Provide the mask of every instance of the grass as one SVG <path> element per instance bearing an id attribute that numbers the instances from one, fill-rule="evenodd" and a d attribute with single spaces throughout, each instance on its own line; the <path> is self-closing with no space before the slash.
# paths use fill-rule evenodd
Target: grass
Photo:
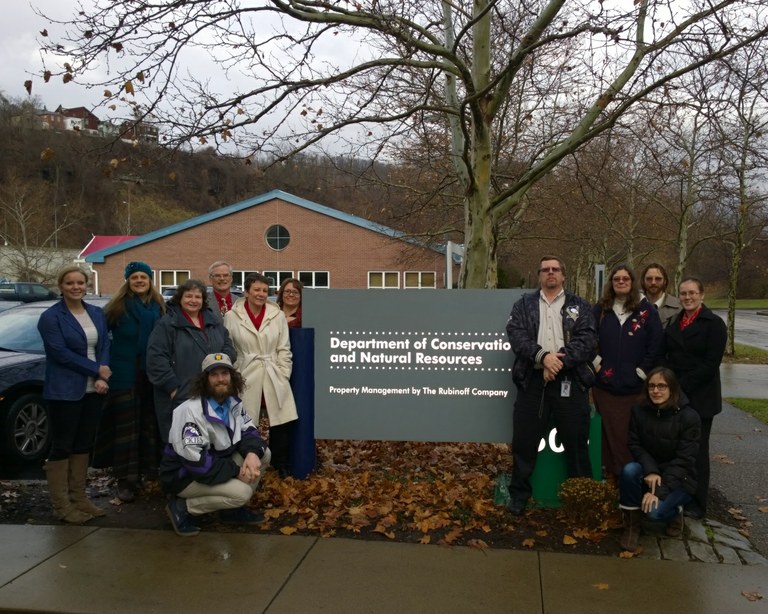
<path id="1" fill-rule="evenodd" d="M 735 354 L 731 356 L 725 355 L 722 362 L 740 364 L 768 364 L 768 351 L 756 347 L 738 343 L 735 343 Z"/>
<path id="2" fill-rule="evenodd" d="M 759 420 L 767 424 L 768 424 L 768 399 L 757 399 L 735 398 L 726 398 L 725 400 L 732 405 L 750 414 Z"/>
<path id="3" fill-rule="evenodd" d="M 736 299 L 736 309 L 768 309 L 768 299 Z M 726 297 L 720 298 L 711 298 L 707 297 L 705 301 L 706 306 L 712 309 L 727 309 L 728 306 Z"/>

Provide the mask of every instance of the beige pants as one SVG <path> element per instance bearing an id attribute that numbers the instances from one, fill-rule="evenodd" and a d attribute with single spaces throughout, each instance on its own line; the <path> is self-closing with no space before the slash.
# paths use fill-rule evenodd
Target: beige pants
<path id="1" fill-rule="evenodd" d="M 236 478 L 232 478 L 227 482 L 215 485 L 209 485 L 198 482 L 193 482 L 177 495 L 186 499 L 187 509 L 189 513 L 195 516 L 223 509 L 234 509 L 247 505 L 259 483 L 260 479 L 250 485 Z M 267 448 L 261 462 L 261 474 L 263 475 L 269 465 L 271 458 L 271 451 Z M 244 459 L 236 452 L 232 458 L 241 467 Z"/>

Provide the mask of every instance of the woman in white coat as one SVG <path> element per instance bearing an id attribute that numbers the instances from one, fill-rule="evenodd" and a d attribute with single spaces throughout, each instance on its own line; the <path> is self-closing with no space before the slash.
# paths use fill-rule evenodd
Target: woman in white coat
<path id="1" fill-rule="evenodd" d="M 260 412 L 264 408 L 269 420 L 269 446 L 272 456 L 272 464 L 283 478 L 289 474 L 291 429 L 298 416 L 289 380 L 292 368 L 292 363 L 287 320 L 280 307 L 268 301 L 269 283 L 267 278 L 259 274 L 250 274 L 244 281 L 245 296 L 237 301 L 225 316 L 224 324 L 237 351 L 235 367 L 245 379 L 246 387 L 242 398 L 245 408 L 257 424 Z"/>

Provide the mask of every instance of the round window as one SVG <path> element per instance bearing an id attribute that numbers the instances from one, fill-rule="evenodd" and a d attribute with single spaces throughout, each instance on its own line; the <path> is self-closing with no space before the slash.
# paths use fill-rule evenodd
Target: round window
<path id="1" fill-rule="evenodd" d="M 290 235 L 287 229 L 281 225 L 272 225 L 267 231 L 266 236 L 266 240 L 270 248 L 277 250 L 282 250 L 290 243 Z"/>

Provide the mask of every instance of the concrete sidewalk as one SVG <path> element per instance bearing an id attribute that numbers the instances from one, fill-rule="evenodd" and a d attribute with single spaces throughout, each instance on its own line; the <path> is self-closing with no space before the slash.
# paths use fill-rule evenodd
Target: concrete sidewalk
<path id="1" fill-rule="evenodd" d="M 754 613 L 768 611 L 768 567 L 678 562 L 506 550 L 479 550 L 345 539 L 265 535 L 204 533 L 193 539 L 181 539 L 170 531 L 118 530 L 81 527 L 1 526 L 2 556 L 0 567 L 0 610 L 18 612 L 216 612 L 313 613 L 505 612 L 563 614 L 613 612 L 646 614 L 662 604 L 665 610 L 684 613 Z M 749 601 L 748 596 L 766 596 L 762 601 Z"/>
<path id="2" fill-rule="evenodd" d="M 35 525 L 0 525 L 0 610 L 14 612 L 216 612 L 311 613 L 511 612 L 524 614 L 641 613 L 662 609 L 683 614 L 768 613 L 768 565 L 763 555 L 768 554 L 768 515 L 759 509 L 768 505 L 768 427 L 726 403 L 724 412 L 714 419 L 712 438 L 712 485 L 741 507 L 751 524 L 748 528 L 751 544 L 736 529 L 711 522 L 687 521 L 684 539 L 672 539 L 650 529 L 643 538 L 643 553 L 631 560 L 614 557 L 424 545 L 314 537 L 204 532 L 194 538 L 179 538 L 170 529 L 162 531 Z"/>

